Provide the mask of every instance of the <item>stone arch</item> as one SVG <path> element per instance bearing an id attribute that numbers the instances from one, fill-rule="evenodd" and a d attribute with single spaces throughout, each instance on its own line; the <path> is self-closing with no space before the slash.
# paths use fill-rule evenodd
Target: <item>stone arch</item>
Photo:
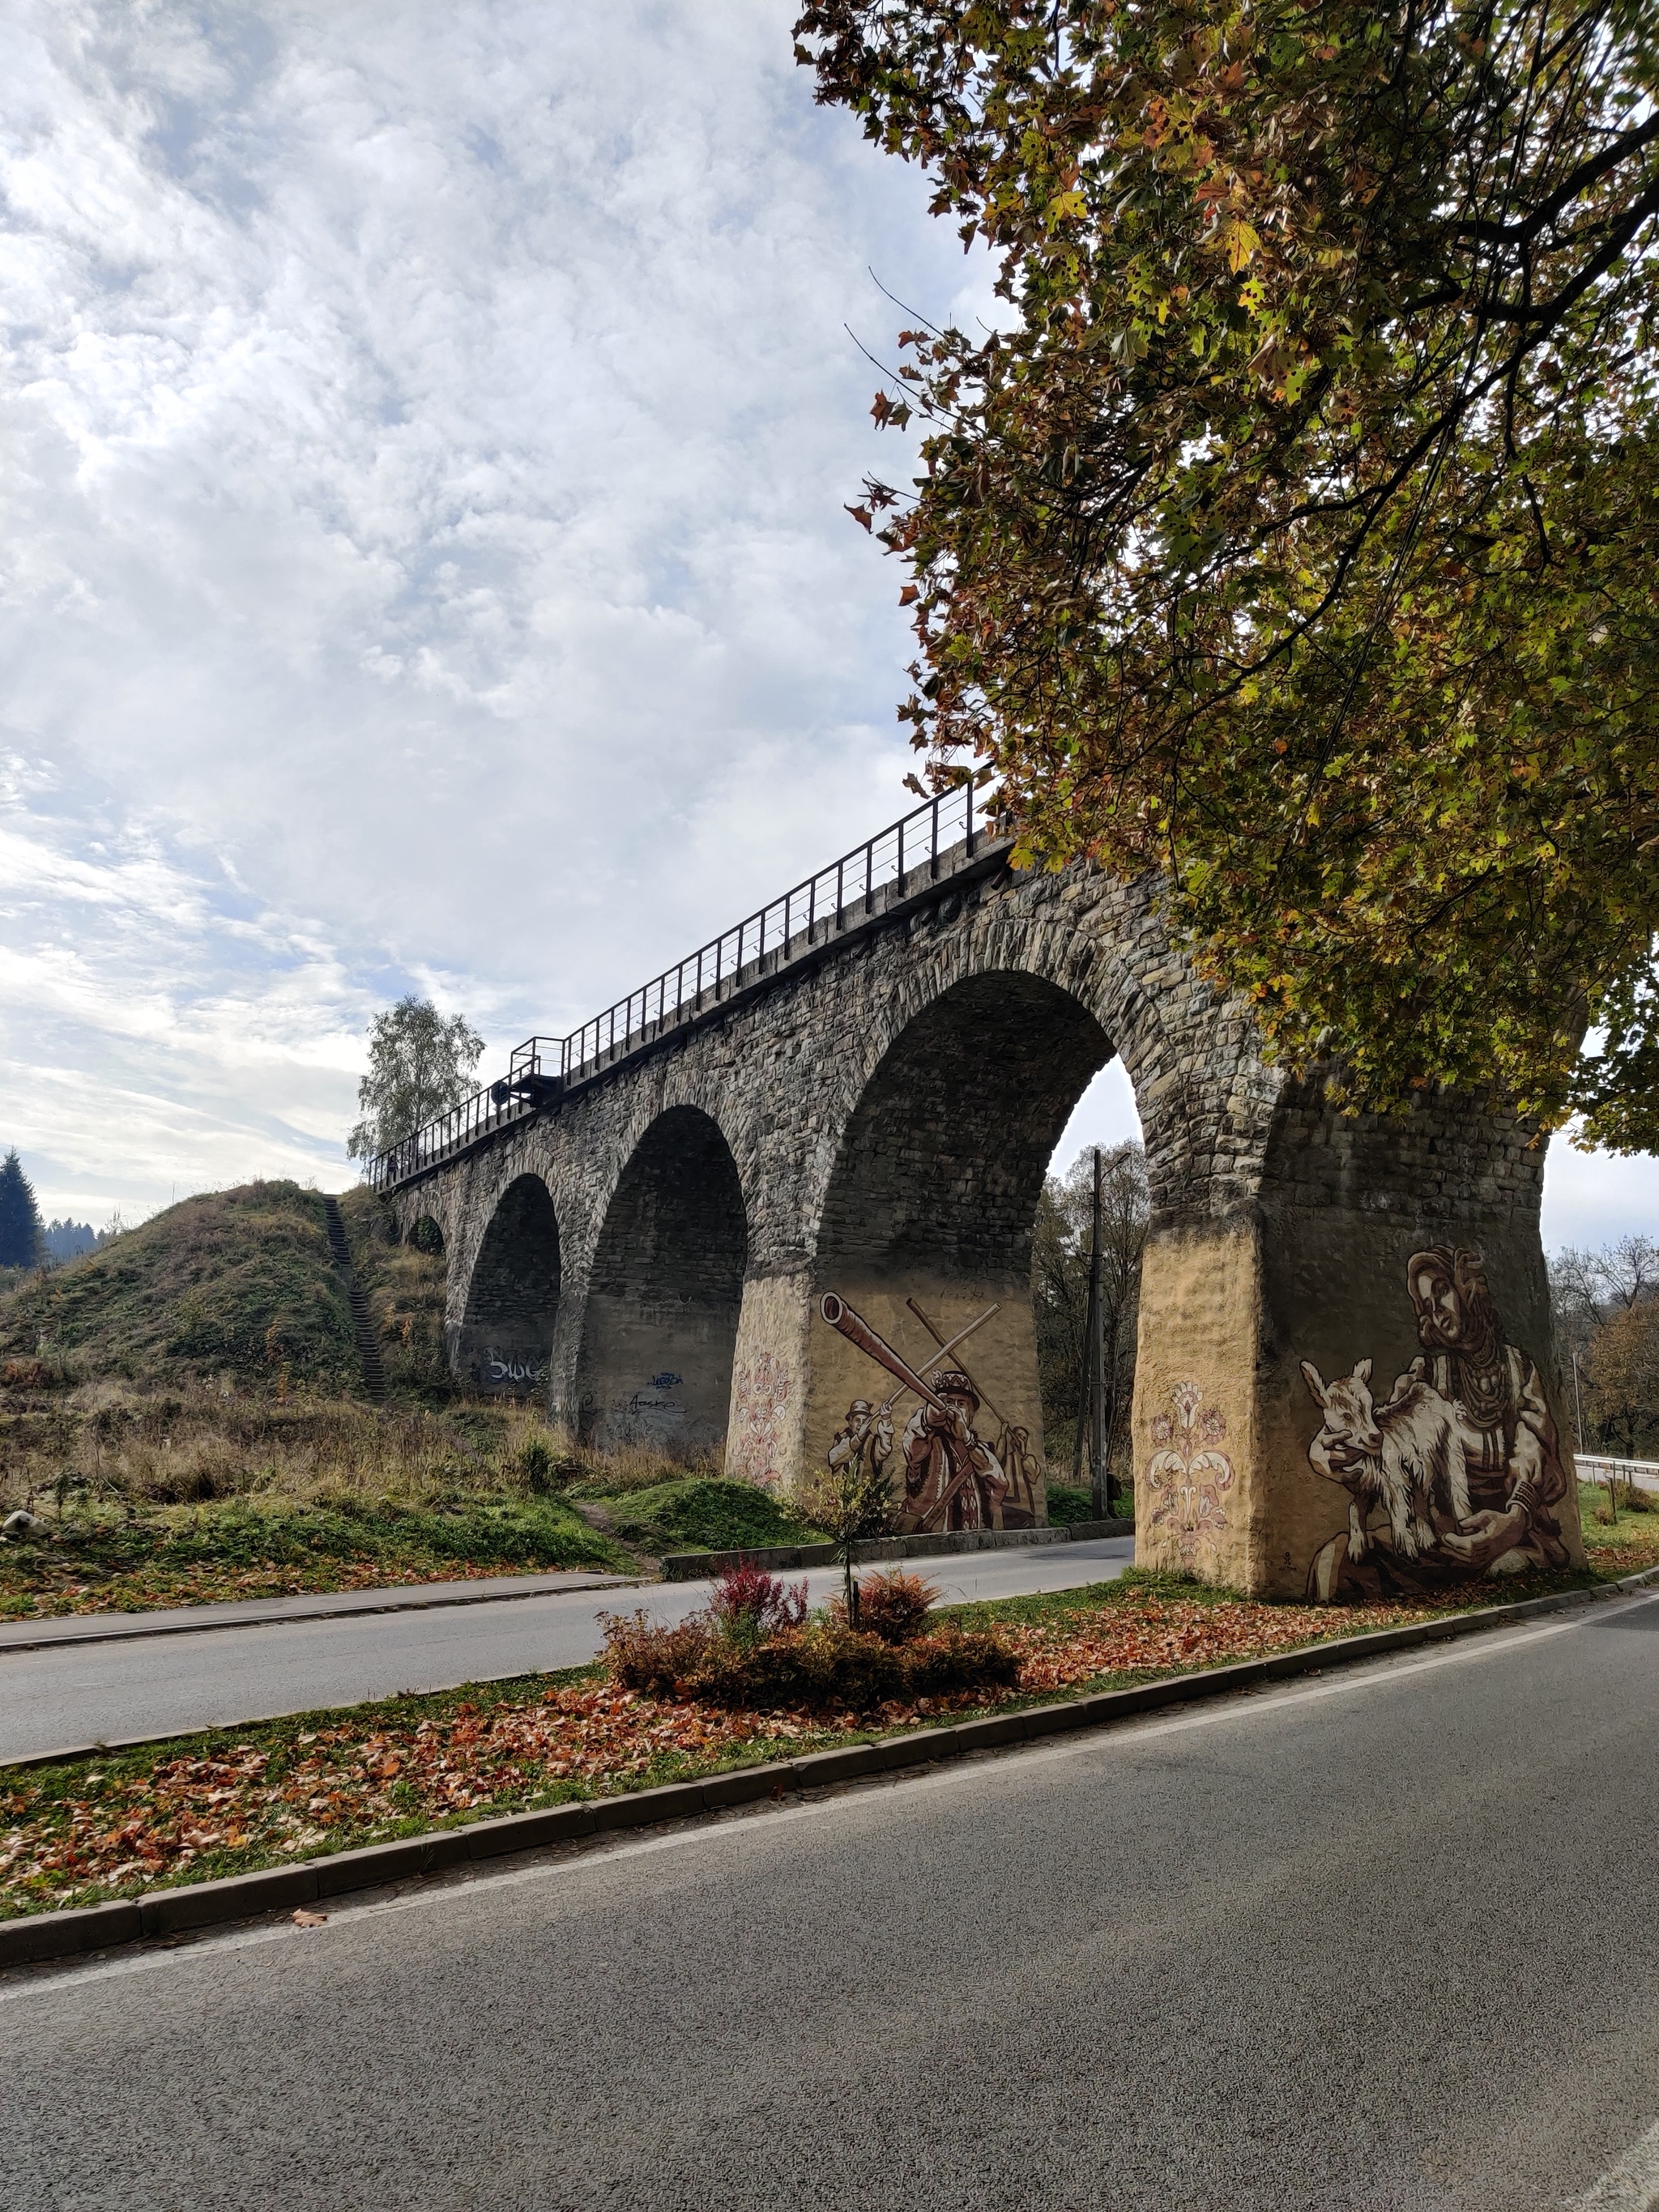
<path id="1" fill-rule="evenodd" d="M 523 1173 L 501 1193 L 484 1231 L 468 1284 L 459 1340 L 451 1364 L 460 1376 L 487 1392 L 529 1396 L 545 1383 L 562 1286 L 558 1218 L 546 1182 L 536 1173 Z"/>
<path id="2" fill-rule="evenodd" d="M 441 1225 L 430 1212 L 422 1212 L 410 1224 L 404 1241 L 416 1251 L 431 1257 L 445 1256 L 446 1243 Z"/>
<path id="3" fill-rule="evenodd" d="M 863 1417 L 854 1408 L 892 1401 L 894 1468 L 908 1456 L 913 1480 L 905 1516 L 919 1528 L 973 1526 L 1029 1526 L 1045 1518 L 1042 1429 L 1030 1284 L 1032 1232 L 1043 1178 L 1066 1121 L 1093 1073 L 1113 1056 L 1114 1046 L 1093 1011 L 1073 993 L 1024 968 L 1000 968 L 970 975 L 941 990 L 897 1031 L 867 1079 L 842 1133 L 818 1223 L 811 1267 L 811 1390 L 806 1409 L 806 1468 L 825 1463 L 836 1439 Z M 922 1381 L 947 1371 L 968 1377 L 975 1437 L 994 1458 L 996 1473 L 977 1498 L 970 1486 L 944 1499 L 923 1497 L 915 1485 L 925 1449 L 923 1401 L 881 1363 L 880 1346 L 897 1354 Z M 973 1334 L 948 1360 L 940 1347 L 972 1323 Z M 844 1311 L 840 1328 L 831 1327 L 825 1296 Z"/>
<path id="4" fill-rule="evenodd" d="M 749 1244 L 747 1210 L 737 1164 L 718 1122 L 699 1107 L 682 1103 L 657 1115 L 628 1158 L 604 1216 L 591 1267 L 577 1367 L 577 1427 L 581 1439 L 605 1449 L 642 1444 L 687 1456 L 716 1445 L 725 1435 L 737 1330 Z"/>

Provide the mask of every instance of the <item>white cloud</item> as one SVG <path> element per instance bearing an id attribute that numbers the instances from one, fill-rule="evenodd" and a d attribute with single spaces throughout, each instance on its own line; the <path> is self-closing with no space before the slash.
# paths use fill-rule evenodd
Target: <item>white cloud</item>
<path id="1" fill-rule="evenodd" d="M 21 1144 L 49 1211 L 137 1212 L 180 1190 L 280 1170 L 338 1185 L 367 1012 L 413 982 L 467 1012 L 499 1055 L 522 1034 L 564 1029 L 900 809 L 906 753 L 892 717 L 908 648 L 893 570 L 842 512 L 867 469 L 903 477 L 903 449 L 867 424 L 873 374 L 844 325 L 884 353 L 899 316 L 868 273 L 933 317 L 993 313 L 985 269 L 925 214 L 925 181 L 867 147 L 847 116 L 817 111 L 789 52 L 793 0 L 724 5 L 307 0 L 188 6 L 155 0 L 16 0 L 0 22 L 0 272 L 11 317 L 0 359 L 0 648 L 9 678 L 0 730 L 0 1030 L 9 1071 L 3 1139 Z"/>
<path id="2" fill-rule="evenodd" d="M 1 27 L 9 334 L 0 615 L 13 770 L 3 868 L 13 1121 L 48 1202 L 118 1182 L 129 1206 L 259 1167 L 342 1177 L 358 1031 L 367 1008 L 410 981 L 433 980 L 503 1048 L 528 1030 L 564 1027 L 901 805 L 896 702 L 906 649 L 897 582 L 842 511 L 866 467 L 894 462 L 865 420 L 872 376 L 842 323 L 883 339 L 894 322 L 865 264 L 936 312 L 985 289 L 923 211 L 923 186 L 814 107 L 789 55 L 789 8 L 302 5 L 242 10 L 35 0 Z M 123 1110 L 118 1141 L 64 1097 L 28 1103 L 46 1071 L 118 1067 L 156 1111 Z"/>

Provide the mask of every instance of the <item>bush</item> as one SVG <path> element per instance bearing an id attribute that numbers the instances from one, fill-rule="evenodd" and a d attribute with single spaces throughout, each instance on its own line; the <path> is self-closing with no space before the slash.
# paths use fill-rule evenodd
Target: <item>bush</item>
<path id="1" fill-rule="evenodd" d="M 712 1703 L 750 1710 L 800 1709 L 868 1711 L 881 1705 L 1012 1687 L 1018 1678 L 1018 1656 L 993 1633 L 952 1631 L 896 1645 L 831 1619 L 787 1630 L 745 1651 L 723 1638 L 712 1640 L 705 1656 L 684 1682 L 687 1692 Z"/>
<path id="2" fill-rule="evenodd" d="M 523 1447 L 518 1461 L 527 1488 L 533 1496 L 546 1496 L 559 1491 L 573 1468 L 573 1462 L 560 1454 L 545 1437 L 532 1436 Z"/>
<path id="3" fill-rule="evenodd" d="M 806 1619 L 808 1598 L 805 1581 L 793 1586 L 747 1563 L 726 1570 L 715 1583 L 710 1611 L 720 1633 L 740 1644 L 751 1644 L 786 1628 L 800 1626 Z"/>
<path id="4" fill-rule="evenodd" d="M 635 1542 L 657 1555 L 683 1548 L 750 1549 L 812 1540 L 815 1532 L 803 1527 L 771 1492 L 750 1482 L 721 1478 L 702 1478 L 660 1484 L 629 1498 L 627 1512 L 616 1514 L 616 1530 L 624 1541 Z"/>
<path id="5" fill-rule="evenodd" d="M 1096 1517 L 1091 1491 L 1051 1481 L 1047 1486 L 1047 1510 L 1050 1525 L 1066 1526 L 1093 1521 Z M 1110 1485 L 1109 1515 L 1129 1518 L 1133 1514 L 1133 1485 L 1126 1491 L 1121 1481 L 1115 1476 Z"/>
<path id="6" fill-rule="evenodd" d="M 38 1391 L 52 1388 L 63 1379 L 57 1369 L 39 1358 L 9 1358 L 0 1368 L 0 1385 L 9 1389 Z"/>
<path id="7" fill-rule="evenodd" d="M 857 1583 L 856 1617 L 859 1628 L 895 1646 L 906 1644 L 921 1633 L 928 1614 L 941 1594 L 938 1586 L 913 1573 L 896 1571 L 863 1578 Z"/>
<path id="8" fill-rule="evenodd" d="M 605 1643 L 604 1663 L 612 1680 L 620 1686 L 641 1693 L 671 1698 L 683 1693 L 682 1685 L 702 1663 L 716 1639 L 714 1624 L 707 1615 L 696 1615 L 672 1627 L 653 1623 L 642 1609 L 630 1615 L 600 1613 Z"/>
<path id="9" fill-rule="evenodd" d="M 744 1710 L 823 1709 L 863 1711 L 904 1698 L 904 1671 L 899 1651 L 879 1638 L 849 1629 L 843 1621 L 830 1619 L 783 1632 L 747 1650 L 726 1638 L 712 1640 L 703 1658 L 684 1682 L 685 1693 L 713 1704 Z"/>
<path id="10" fill-rule="evenodd" d="M 1018 1656 L 993 1632 L 951 1628 L 921 1638 L 903 1648 L 902 1655 L 908 1695 L 912 1700 L 970 1692 L 1015 1687 L 1018 1680 Z"/>

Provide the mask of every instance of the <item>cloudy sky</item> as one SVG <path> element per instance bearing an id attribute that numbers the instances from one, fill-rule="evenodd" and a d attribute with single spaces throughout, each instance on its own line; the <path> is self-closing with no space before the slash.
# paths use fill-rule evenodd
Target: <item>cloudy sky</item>
<path id="1" fill-rule="evenodd" d="M 894 569 L 842 512 L 866 469 L 903 466 L 867 420 L 873 370 L 902 318 L 880 286 L 935 319 L 991 313 L 984 271 L 926 211 L 923 181 L 868 149 L 846 116 L 817 112 L 790 53 L 791 0 L 569 0 L 167 5 L 144 0 L 12 0 L 0 24 L 5 339 L 0 454 L 0 1145 L 18 1145 L 47 1214 L 132 1220 L 185 1192 L 279 1172 L 340 1188 L 368 1013 L 410 987 L 465 1012 L 489 1039 L 488 1069 L 531 1031 L 560 1032 L 902 808 L 907 754 L 893 718 L 908 651 Z M 1551 1243 L 1659 1226 L 1659 1168 L 1574 1158 L 1558 1146 L 1547 1200 Z M 1081 1107 L 1061 1150 L 1133 1127 L 1126 1084 L 1109 1073 Z"/>

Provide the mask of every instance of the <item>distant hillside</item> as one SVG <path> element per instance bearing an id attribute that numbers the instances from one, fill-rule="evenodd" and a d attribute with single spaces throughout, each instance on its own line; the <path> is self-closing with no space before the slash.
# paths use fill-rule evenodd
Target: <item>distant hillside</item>
<path id="1" fill-rule="evenodd" d="M 328 1393 L 355 1393 L 362 1383 L 346 1287 L 331 1259 L 322 1195 L 279 1180 L 186 1199 L 104 1246 L 0 1297 L 0 1362 L 42 1360 L 76 1382 L 114 1377 L 151 1387 L 182 1387 L 228 1377 L 241 1388 L 286 1384 Z M 397 1247 L 373 1194 L 359 1188 L 340 1200 L 355 1260 L 383 1336 L 390 1384 L 427 1395 L 441 1389 L 442 1262 Z"/>
<path id="2" fill-rule="evenodd" d="M 88 1224 L 78 1224 L 67 1219 L 54 1219 L 46 1225 L 44 1237 L 46 1251 L 55 1260 L 64 1261 L 98 1249 L 101 1242 L 107 1241 Z"/>

